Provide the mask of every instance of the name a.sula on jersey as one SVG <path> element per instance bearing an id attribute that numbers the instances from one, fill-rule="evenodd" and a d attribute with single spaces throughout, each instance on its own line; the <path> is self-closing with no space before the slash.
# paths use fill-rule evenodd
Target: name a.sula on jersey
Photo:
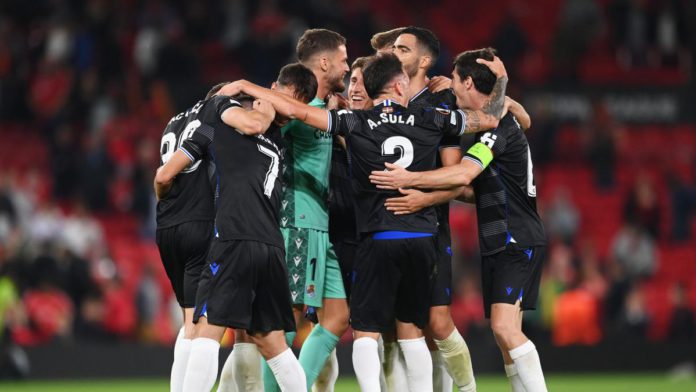
<path id="1" fill-rule="evenodd" d="M 381 121 L 374 122 L 370 119 L 367 120 L 369 126 L 371 130 L 383 124 L 403 124 L 407 125 L 414 126 L 415 122 L 415 116 L 411 114 L 404 120 L 403 115 L 382 113 L 380 115 Z"/>

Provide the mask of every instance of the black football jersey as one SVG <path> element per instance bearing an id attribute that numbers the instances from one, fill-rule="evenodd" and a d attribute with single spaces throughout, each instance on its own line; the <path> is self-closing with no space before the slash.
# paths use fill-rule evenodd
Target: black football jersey
<path id="1" fill-rule="evenodd" d="M 329 183 L 329 236 L 331 242 L 344 242 L 357 243 L 358 237 L 355 214 L 355 193 L 352 186 L 350 168 L 350 158 L 347 152 L 340 143 L 338 138 L 334 138 L 333 143 Z"/>
<path id="2" fill-rule="evenodd" d="M 215 236 L 222 240 L 249 240 L 261 242 L 282 248 L 284 245 L 279 226 L 279 212 L 282 188 L 279 176 L 280 163 L 280 152 L 276 144 L 264 135 L 247 136 L 221 122 L 221 115 L 227 108 L 239 106 L 237 102 L 228 97 L 219 96 L 211 99 L 205 107 L 207 123 L 212 127 L 200 128 L 182 145 L 195 156 L 208 149 L 216 168 L 214 178 L 217 192 L 215 222 Z"/>
<path id="3" fill-rule="evenodd" d="M 436 93 L 431 92 L 427 86 L 417 94 L 413 96 L 409 102 L 409 108 L 414 109 L 418 109 L 432 107 L 450 110 L 457 109 L 456 102 L 456 97 L 451 89 L 447 89 Z M 435 206 L 438 222 L 438 229 L 442 238 L 445 237 L 448 242 L 450 237 L 449 216 L 449 202 Z M 440 142 L 439 148 L 460 148 L 460 136 L 445 135 Z M 437 167 L 442 167 L 442 164 L 439 153 L 436 160 Z"/>
<path id="4" fill-rule="evenodd" d="M 212 184 L 209 177 L 211 170 L 209 157 L 207 151 L 203 151 L 195 157 L 182 146 L 194 133 L 201 126 L 206 127 L 201 118 L 201 111 L 208 102 L 204 100 L 198 102 L 191 108 L 184 112 L 178 114 L 169 121 L 162 135 L 160 151 L 160 166 L 164 165 L 173 155 L 177 149 L 181 149 L 192 159 L 192 163 L 176 176 L 169 191 L 157 204 L 156 220 L 158 229 L 165 228 L 191 221 L 207 220 L 211 222 L 214 218 L 214 200 Z"/>
<path id="5" fill-rule="evenodd" d="M 368 110 L 329 110 L 329 132 L 345 136 L 349 150 L 354 189 L 356 193 L 356 209 L 358 232 L 363 233 L 395 230 L 399 231 L 436 233 L 437 229 L 437 218 L 433 208 L 426 208 L 414 214 L 398 216 L 386 210 L 383 203 L 388 198 L 402 195 L 397 191 L 380 190 L 368 180 L 372 170 L 385 170 L 385 162 L 395 163 L 412 171 L 426 171 L 435 169 L 438 146 L 443 135 L 461 135 L 465 130 L 466 114 L 460 110 L 452 111 L 436 108 L 409 109 L 387 100 Z"/>
<path id="6" fill-rule="evenodd" d="M 493 152 L 494 159 L 473 182 L 476 198 L 479 238 L 482 255 L 491 255 L 503 250 L 508 242 L 515 242 L 524 247 L 546 245 L 546 238 L 542 222 L 537 212 L 536 201 L 536 190 L 530 149 L 524 132 L 513 115 L 509 113 L 501 119 L 497 128 L 476 134 L 476 141 L 487 145 Z M 464 158 L 478 162 L 477 158 L 467 154 Z"/>

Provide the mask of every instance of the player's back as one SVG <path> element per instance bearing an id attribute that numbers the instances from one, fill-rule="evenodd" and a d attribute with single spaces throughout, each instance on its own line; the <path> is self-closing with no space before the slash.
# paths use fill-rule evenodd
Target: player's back
<path id="1" fill-rule="evenodd" d="M 414 214 L 398 216 L 386 210 L 384 203 L 387 198 L 399 196 L 400 192 L 377 189 L 369 180 L 370 173 L 375 170 L 385 170 L 385 162 L 393 163 L 413 171 L 426 171 L 435 169 L 438 146 L 443 134 L 443 126 L 438 126 L 437 122 L 444 123 L 450 120 L 450 112 L 435 113 L 433 109 L 411 110 L 387 100 L 369 110 L 352 112 L 355 116 L 354 121 L 359 124 L 346 136 L 351 156 L 353 183 L 357 193 L 357 214 L 359 231 L 363 233 L 393 230 L 436 233 L 437 229 L 437 219 L 433 208 L 426 208 Z"/>
<path id="2" fill-rule="evenodd" d="M 508 241 L 517 242 L 524 246 L 534 246 L 546 244 L 543 225 L 537 212 L 536 201 L 536 187 L 534 181 L 531 153 L 527 139 L 519 124 L 512 114 L 509 113 L 501 119 L 498 129 L 477 133 L 477 140 L 487 145 L 493 151 L 494 159 L 473 182 L 476 198 L 480 242 L 483 255 L 492 254 L 504 249 Z"/>
<path id="3" fill-rule="evenodd" d="M 214 198 L 212 185 L 209 178 L 209 161 L 207 154 L 192 163 L 176 176 L 170 189 L 167 193 L 157 204 L 157 222 L 158 228 L 165 228 L 187 222 L 214 219 Z M 160 165 L 165 165 L 172 155 L 204 124 L 198 116 L 207 101 L 203 100 L 198 102 L 191 108 L 173 117 L 167 125 L 162 135 L 160 151 Z M 190 153 L 184 148 L 184 152 L 191 157 Z"/>
<path id="4" fill-rule="evenodd" d="M 222 129 L 216 129 L 213 145 L 215 162 L 217 170 L 216 179 L 219 189 L 216 218 L 216 236 L 223 240 L 250 240 L 262 242 L 283 248 L 283 241 L 279 227 L 279 214 L 281 202 L 282 188 L 279 175 L 280 165 L 280 152 L 277 145 L 263 135 L 253 136 L 244 135 L 225 125 Z"/>

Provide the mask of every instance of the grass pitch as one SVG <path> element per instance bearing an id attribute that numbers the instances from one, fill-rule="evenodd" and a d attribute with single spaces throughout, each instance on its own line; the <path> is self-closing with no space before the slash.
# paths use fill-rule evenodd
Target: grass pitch
<path id="1" fill-rule="evenodd" d="M 547 383 L 550 391 L 568 392 L 649 392 L 659 391 L 680 392 L 691 392 L 696 391 L 696 379 L 682 380 L 673 380 L 662 374 L 575 374 L 571 375 L 553 374 L 547 376 Z M 164 379 L 145 380 L 129 379 L 125 380 L 36 381 L 12 382 L 0 382 L 0 391 L 7 392 L 113 392 L 119 391 L 134 392 L 168 391 L 168 382 Z M 478 391 L 483 392 L 506 392 L 510 390 L 506 378 L 502 375 L 482 375 L 477 377 Z M 349 378 L 340 378 L 334 392 L 348 392 L 359 391 L 358 385 L 355 379 Z"/>

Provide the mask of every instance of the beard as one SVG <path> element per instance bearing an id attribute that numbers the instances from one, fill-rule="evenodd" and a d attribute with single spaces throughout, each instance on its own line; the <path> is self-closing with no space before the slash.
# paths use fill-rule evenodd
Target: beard
<path id="1" fill-rule="evenodd" d="M 418 63 L 416 62 L 411 63 L 413 64 L 403 65 L 403 68 L 408 77 L 412 79 L 417 75 L 418 71 Z"/>
<path id="2" fill-rule="evenodd" d="M 334 79 L 330 80 L 329 84 L 330 90 L 333 93 L 342 93 L 344 92 L 346 87 L 345 84 L 343 74 L 341 74 Z"/>

